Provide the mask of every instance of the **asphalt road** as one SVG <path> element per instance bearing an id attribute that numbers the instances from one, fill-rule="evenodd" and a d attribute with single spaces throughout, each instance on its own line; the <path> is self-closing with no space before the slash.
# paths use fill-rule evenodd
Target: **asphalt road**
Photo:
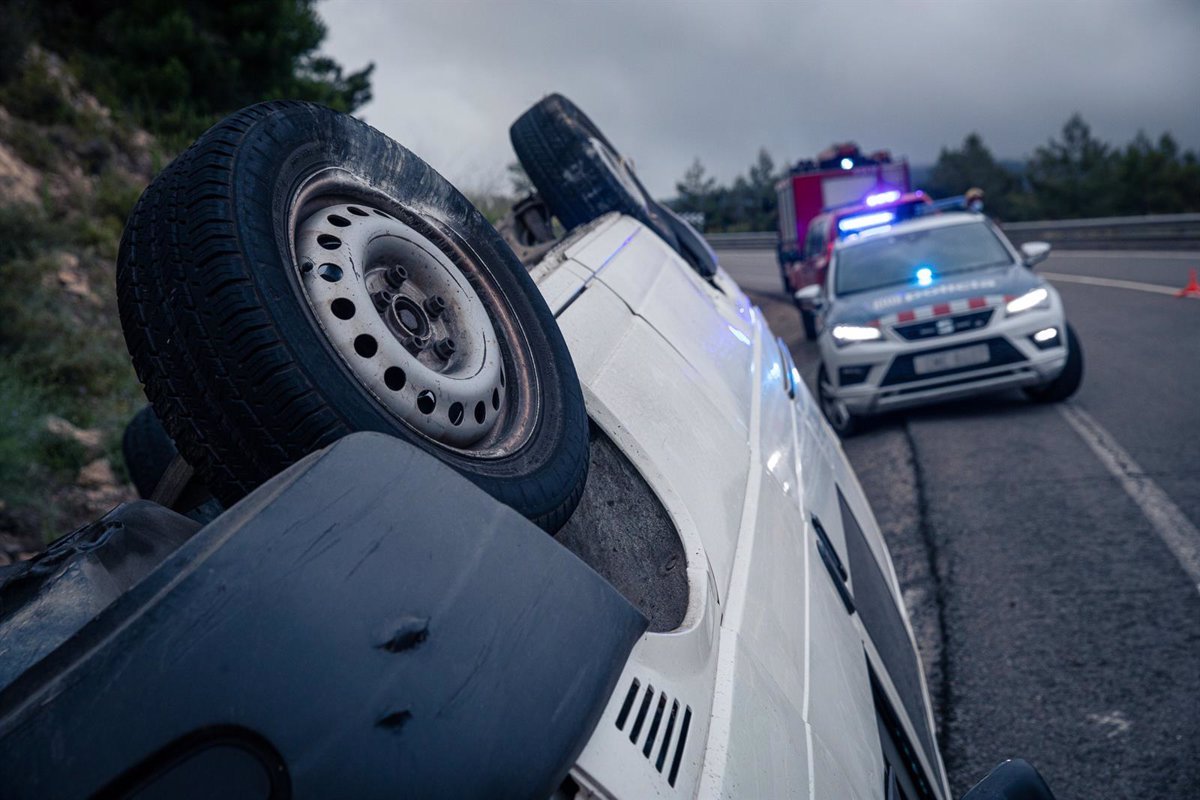
<path id="1" fill-rule="evenodd" d="M 867 432 L 844 443 L 889 542 L 919 638 L 939 718 L 939 733 L 953 792 L 957 797 L 1004 757 L 1023 756 L 1039 767 L 1060 799 L 1200 797 L 1200 586 L 1184 566 L 1200 525 L 1200 300 L 1178 299 L 1159 292 L 1055 280 L 1085 351 L 1085 380 L 1078 394 L 1064 407 L 1032 405 L 1018 391 L 881 418 Z M 1183 287 L 1189 267 L 1200 267 L 1200 254 L 1065 253 L 1055 254 L 1038 269 L 1048 274 Z M 722 251 L 721 263 L 765 310 L 773 329 L 786 339 L 812 388 L 817 356 L 815 345 L 803 341 L 797 315 L 781 293 L 773 251 Z"/>

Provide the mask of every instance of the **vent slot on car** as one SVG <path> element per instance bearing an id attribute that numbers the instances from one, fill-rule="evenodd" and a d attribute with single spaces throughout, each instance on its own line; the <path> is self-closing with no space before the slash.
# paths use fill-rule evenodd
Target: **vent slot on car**
<path id="1" fill-rule="evenodd" d="M 668 697 L 665 692 L 655 692 L 653 686 L 647 684 L 643 692 L 641 682 L 635 678 L 631 683 L 616 719 L 616 728 L 623 732 L 633 716 L 628 732 L 629 741 L 636 746 L 640 744 L 640 750 L 660 774 L 666 769 L 668 782 L 673 788 L 676 782 L 688 736 L 692 715 L 690 706 L 681 706 L 678 700 Z"/>

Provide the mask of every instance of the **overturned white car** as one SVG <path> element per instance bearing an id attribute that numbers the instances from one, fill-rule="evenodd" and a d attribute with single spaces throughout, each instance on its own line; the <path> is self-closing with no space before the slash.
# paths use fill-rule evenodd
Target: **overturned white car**
<path id="1" fill-rule="evenodd" d="M 538 103 L 512 127 L 513 142 L 540 195 L 520 203 L 498 233 L 439 174 L 368 125 L 305 103 L 254 106 L 215 126 L 153 183 L 132 215 L 120 258 L 121 313 L 136 368 L 178 454 L 148 501 L 121 507 L 0 580 L 0 764 L 8 797 L 653 797 L 947 798 L 925 682 L 885 544 L 857 480 L 783 346 L 696 233 L 648 197 L 626 162 L 579 109 L 557 94 Z M 975 797 L 1048 797 L 1038 775 L 1024 762 L 1006 762 Z M 209 493 L 228 511 L 195 513 Z M 554 236 L 551 214 L 568 232 Z"/>

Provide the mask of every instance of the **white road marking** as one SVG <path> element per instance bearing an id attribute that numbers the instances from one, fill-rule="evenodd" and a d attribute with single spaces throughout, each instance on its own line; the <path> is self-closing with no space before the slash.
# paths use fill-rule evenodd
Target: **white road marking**
<path id="1" fill-rule="evenodd" d="M 805 724 L 807 760 L 808 770 L 808 780 L 809 796 L 810 800 L 816 800 L 814 763 L 813 752 L 813 733 L 811 727 L 806 720 Z"/>
<path id="2" fill-rule="evenodd" d="M 1041 276 L 1052 281 L 1082 284 L 1127 289 L 1173 296 L 1177 294 L 1181 287 L 1170 287 L 1161 285 L 1116 279 L 1048 272 L 1039 272 Z"/>
<path id="3" fill-rule="evenodd" d="M 1122 711 L 1116 710 L 1106 714 L 1088 714 L 1087 719 L 1094 724 L 1101 727 L 1108 728 L 1107 738 L 1112 738 L 1125 733 L 1130 729 L 1131 723 Z"/>
<path id="4" fill-rule="evenodd" d="M 1170 499 L 1167 495 L 1096 420 L 1076 405 L 1065 403 L 1057 407 L 1067 422 L 1076 431 L 1137 505 L 1197 588 L 1200 591 L 1200 531 Z"/>
<path id="5" fill-rule="evenodd" d="M 1098 251 L 1078 250 L 1056 250 L 1052 252 L 1051 259 L 1056 259 L 1061 257 L 1094 259 L 1098 258 L 1121 259 L 1129 259 L 1133 258 L 1144 259 L 1189 260 L 1200 263 L 1200 252 L 1188 251 Z"/>

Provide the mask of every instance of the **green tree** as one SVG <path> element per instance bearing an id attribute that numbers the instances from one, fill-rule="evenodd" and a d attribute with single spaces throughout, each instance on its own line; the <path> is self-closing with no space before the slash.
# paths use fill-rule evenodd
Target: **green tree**
<path id="1" fill-rule="evenodd" d="M 706 174 L 706 169 L 697 156 L 685 173 L 683 177 L 676 185 L 677 199 L 674 203 L 676 210 L 682 211 L 706 213 L 706 208 L 711 197 L 717 188 L 716 179 Z"/>
<path id="2" fill-rule="evenodd" d="M 970 188 L 977 187 L 985 191 L 985 207 L 989 213 L 1006 219 L 1013 218 L 1016 204 L 1012 195 L 1018 186 L 1015 176 L 996 160 L 980 134 L 973 132 L 966 136 L 958 149 L 942 148 L 925 188 L 935 197 L 962 195 Z"/>
<path id="3" fill-rule="evenodd" d="M 369 100 L 372 65 L 351 73 L 317 51 L 327 32 L 315 9 L 315 0 L 227 0 L 215 4 L 190 0 L 94 0 L 86 4 L 67 0 L 45 0 L 26 4 L 37 22 L 39 41 L 71 62 L 85 84 L 110 106 L 130 112 L 143 126 L 177 143 L 191 138 L 227 112 L 262 100 L 281 98 L 312 100 L 349 113 Z"/>
<path id="4" fill-rule="evenodd" d="M 776 226 L 776 216 L 777 200 L 775 185 L 777 178 L 774 161 L 765 148 L 760 147 L 755 161 L 749 168 L 747 175 L 746 186 L 749 196 L 747 219 L 749 230 L 773 230 Z"/>
<path id="5" fill-rule="evenodd" d="M 1044 146 L 1038 148 L 1028 165 L 1027 176 L 1037 200 L 1038 214 L 1049 219 L 1057 219 L 1104 216 L 1120 212 L 1120 200 L 1116 185 L 1116 160 L 1109 146 L 1093 136 L 1089 126 L 1077 112 L 1064 125 L 1060 139 L 1052 139 Z"/>
<path id="6" fill-rule="evenodd" d="M 729 187 L 719 185 L 713 177 L 709 176 L 699 158 L 694 159 L 681 180 L 676 183 L 677 198 L 671 203 L 676 210 L 703 213 L 707 231 L 774 230 L 776 209 L 775 182 L 777 178 L 774 161 L 764 148 L 760 148 L 757 156 L 745 175 L 737 175 Z"/>
<path id="7" fill-rule="evenodd" d="M 1193 210 L 1200 207 L 1200 170 L 1194 153 L 1182 151 L 1170 133 L 1163 133 L 1155 144 L 1144 132 L 1140 132 L 1115 158 L 1115 178 L 1119 212 L 1125 214 L 1173 213 Z"/>

